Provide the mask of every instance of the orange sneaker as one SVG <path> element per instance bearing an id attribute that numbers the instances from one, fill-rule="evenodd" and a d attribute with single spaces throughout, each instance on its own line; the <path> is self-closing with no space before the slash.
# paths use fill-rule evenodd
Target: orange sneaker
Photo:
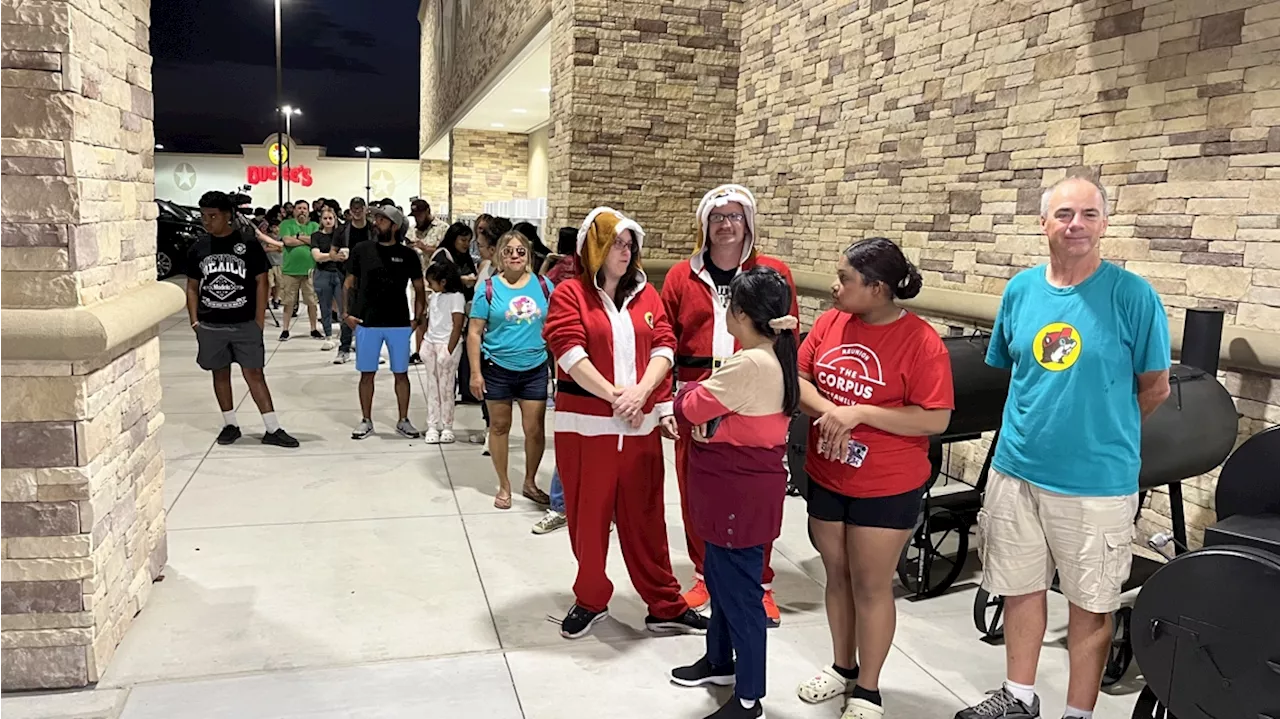
<path id="1" fill-rule="evenodd" d="M 764 592 L 763 603 L 769 626 L 773 628 L 779 627 L 781 623 L 780 611 L 775 601 L 773 590 L 769 589 Z"/>
<path id="2" fill-rule="evenodd" d="M 710 604 L 710 595 L 704 580 L 701 578 L 696 578 L 695 582 L 691 589 L 684 593 L 683 597 L 690 608 L 696 611 L 700 611 Z"/>

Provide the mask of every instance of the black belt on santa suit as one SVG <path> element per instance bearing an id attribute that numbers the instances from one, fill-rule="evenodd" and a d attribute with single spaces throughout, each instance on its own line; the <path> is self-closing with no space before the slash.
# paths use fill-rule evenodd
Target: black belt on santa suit
<path id="1" fill-rule="evenodd" d="M 710 370 L 715 368 L 716 363 L 713 357 L 688 356 L 676 356 L 674 365 L 678 368 L 701 369 Z"/>
<path id="2" fill-rule="evenodd" d="M 572 395 L 591 398 L 596 398 L 596 396 L 570 379 L 559 379 L 556 383 L 557 392 Z"/>

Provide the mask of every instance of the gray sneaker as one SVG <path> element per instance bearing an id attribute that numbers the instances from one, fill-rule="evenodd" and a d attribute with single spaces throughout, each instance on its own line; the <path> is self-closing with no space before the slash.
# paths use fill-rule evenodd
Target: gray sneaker
<path id="1" fill-rule="evenodd" d="M 421 437 L 421 433 L 413 426 L 407 418 L 400 420 L 396 426 L 396 431 L 401 435 L 408 438 L 415 439 Z"/>
<path id="2" fill-rule="evenodd" d="M 352 359 L 352 353 L 349 351 L 339 351 L 334 359 L 333 364 L 344 364 L 349 363 Z"/>
<path id="3" fill-rule="evenodd" d="M 980 703 L 957 712 L 954 719 L 1040 719 L 1040 704 L 1038 696 L 1034 698 L 1032 704 L 1028 706 L 1011 694 L 1006 687 L 1002 686 L 997 690 L 989 691 L 987 699 Z"/>
<path id="4" fill-rule="evenodd" d="M 368 436 L 373 433 L 373 426 L 371 421 L 367 419 L 363 419 L 352 432 L 352 438 L 357 440 L 366 438 Z"/>
<path id="5" fill-rule="evenodd" d="M 536 535 L 541 535 L 549 533 L 566 526 L 568 521 L 565 513 L 548 509 L 544 515 L 532 528 L 532 533 Z"/>

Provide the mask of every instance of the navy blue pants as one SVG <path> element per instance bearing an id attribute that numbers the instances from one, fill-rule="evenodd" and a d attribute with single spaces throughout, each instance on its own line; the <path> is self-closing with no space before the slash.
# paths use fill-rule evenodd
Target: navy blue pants
<path id="1" fill-rule="evenodd" d="M 736 696 L 741 699 L 758 700 L 765 696 L 765 682 L 767 618 L 762 603 L 764 590 L 760 582 L 764 565 L 764 546 L 736 549 L 729 549 L 707 542 L 704 575 L 711 598 L 712 613 L 707 634 L 707 657 L 712 666 L 721 667 L 733 663 L 736 652 Z"/>

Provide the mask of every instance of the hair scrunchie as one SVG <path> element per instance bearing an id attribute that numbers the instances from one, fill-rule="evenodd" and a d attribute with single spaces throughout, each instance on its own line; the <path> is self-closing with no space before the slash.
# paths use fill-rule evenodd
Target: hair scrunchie
<path id="1" fill-rule="evenodd" d="M 795 330 L 799 326 L 799 322 L 797 318 L 791 315 L 788 315 L 772 319 L 768 322 L 768 326 L 775 331 Z"/>

